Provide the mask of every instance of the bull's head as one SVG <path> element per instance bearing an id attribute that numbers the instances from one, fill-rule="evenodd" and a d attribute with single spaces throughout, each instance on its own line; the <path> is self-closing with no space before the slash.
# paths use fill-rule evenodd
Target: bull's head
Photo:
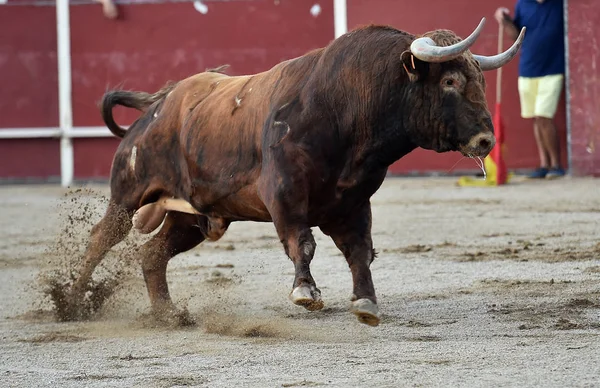
<path id="1" fill-rule="evenodd" d="M 495 139 L 492 121 L 485 97 L 485 81 L 482 71 L 498 69 L 512 60 L 521 46 L 525 31 L 524 27 L 518 38 L 512 46 L 504 52 L 490 57 L 473 55 L 468 51 L 483 29 L 485 17 L 470 36 L 462 40 L 449 30 L 438 30 L 427 33 L 413 41 L 409 50 L 402 53 L 402 63 L 412 82 L 411 93 L 415 99 L 422 99 L 414 102 L 427 110 L 418 112 L 428 116 L 427 120 L 419 120 L 429 128 L 415 128 L 420 133 L 414 133 L 413 137 L 419 146 L 440 152 L 457 150 L 466 156 L 486 157 L 495 144 Z"/>

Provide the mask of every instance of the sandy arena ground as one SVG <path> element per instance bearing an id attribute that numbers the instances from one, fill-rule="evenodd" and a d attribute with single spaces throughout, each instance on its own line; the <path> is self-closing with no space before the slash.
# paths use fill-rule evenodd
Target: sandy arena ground
<path id="1" fill-rule="evenodd" d="M 388 178 L 373 200 L 374 240 L 379 255 L 371 267 L 382 313 L 381 325 L 373 328 L 359 323 L 348 310 L 351 290 L 351 276 L 343 256 L 318 229 L 314 230 L 318 246 L 312 270 L 325 302 L 325 310 L 311 313 L 287 301 L 293 278 L 293 266 L 285 256 L 271 224 L 235 223 L 220 242 L 206 243 L 172 260 L 168 273 L 172 296 L 179 306 L 186 306 L 199 325 L 185 328 L 158 326 L 149 318 L 149 304 L 138 263 L 131 259 L 136 246 L 148 237 L 132 234 L 111 253 L 96 276 L 106 276 L 121 263 L 130 273 L 99 314 L 87 322 L 63 323 L 54 321 L 51 305 L 39 280 L 56 269 L 66 269 L 80 258 L 90 228 L 103 214 L 109 189 L 103 185 L 86 186 L 83 190 L 65 190 L 55 186 L 0 186 L 0 348 L 0 385 L 4 387 L 156 387 L 187 386 L 230 387 L 286 387 L 309 386 L 361 387 L 437 386 L 588 387 L 600 385 L 600 180 L 571 178 L 540 182 L 520 181 L 501 188 L 458 188 L 455 178 Z"/>

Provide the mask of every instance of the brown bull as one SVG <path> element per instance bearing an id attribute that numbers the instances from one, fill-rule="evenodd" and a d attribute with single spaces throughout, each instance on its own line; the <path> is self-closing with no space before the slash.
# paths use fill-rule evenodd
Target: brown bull
<path id="1" fill-rule="evenodd" d="M 296 268 L 290 300 L 310 310 L 322 309 L 323 301 L 309 268 L 316 246 L 311 230 L 315 226 L 331 237 L 346 259 L 354 279 L 351 311 L 363 322 L 373 326 L 379 323 L 377 300 L 369 267 L 375 256 L 372 243 L 370 197 L 379 189 L 391 164 L 418 147 L 439 152 L 458 150 L 465 156 L 485 157 L 495 144 L 492 122 L 485 98 L 485 83 L 482 71 L 499 68 L 516 56 L 525 31 L 507 52 L 491 57 L 472 55 L 468 50 L 482 30 L 484 19 L 474 32 L 463 41 L 449 30 L 435 30 L 420 37 L 386 26 L 369 26 L 349 32 L 322 48 L 279 64 L 260 74 L 232 77 L 217 71 L 206 71 L 173 84 L 152 95 L 143 92 L 113 91 L 106 93 L 102 102 L 102 116 L 110 131 L 123 138 L 114 158 L 111 175 L 111 198 L 104 218 L 93 228 L 83 264 L 68 296 L 72 307 L 80 303 L 92 273 L 109 249 L 124 239 L 133 225 L 145 234 L 163 226 L 140 250 L 142 268 L 153 312 L 175 312 L 167 287 L 166 272 L 168 260 L 206 240 L 218 240 L 233 221 L 273 222 L 285 252 Z M 126 131 L 113 120 L 112 108 L 119 105 L 138 109 L 144 113 Z"/>

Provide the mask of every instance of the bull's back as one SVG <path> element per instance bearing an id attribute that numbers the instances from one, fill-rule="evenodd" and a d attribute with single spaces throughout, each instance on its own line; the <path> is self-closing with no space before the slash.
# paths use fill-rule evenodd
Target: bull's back
<path id="1" fill-rule="evenodd" d="M 182 121 L 181 134 L 182 143 L 187 145 L 186 152 L 201 174 L 201 179 L 221 179 L 226 173 L 247 172 L 260 168 L 262 157 L 263 130 L 270 114 L 299 95 L 305 77 L 310 76 L 310 70 L 320 55 L 321 50 L 316 50 L 301 57 L 282 62 L 267 71 L 252 75 L 242 76 L 228 76 L 223 74 L 207 72 L 188 78 L 182 86 L 185 96 L 181 112 Z"/>

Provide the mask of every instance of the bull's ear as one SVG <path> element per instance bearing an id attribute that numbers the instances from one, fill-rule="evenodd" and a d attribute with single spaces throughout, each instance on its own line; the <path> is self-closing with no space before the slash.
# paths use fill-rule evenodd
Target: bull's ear
<path id="1" fill-rule="evenodd" d="M 418 59 L 408 50 L 401 53 L 401 59 L 404 69 L 407 73 L 411 81 L 414 82 L 418 80 L 426 77 L 429 67 L 428 63 Z"/>

